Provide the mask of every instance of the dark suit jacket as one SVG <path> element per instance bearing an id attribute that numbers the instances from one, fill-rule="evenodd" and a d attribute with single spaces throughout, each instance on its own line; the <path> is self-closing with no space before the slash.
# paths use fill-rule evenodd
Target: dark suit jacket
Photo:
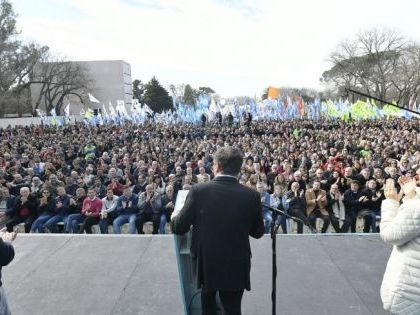
<path id="1" fill-rule="evenodd" d="M 209 182 L 193 186 L 186 199 L 185 205 L 177 216 L 171 222 L 172 231 L 176 234 L 185 234 L 193 224 L 191 249 L 192 257 L 195 264 L 195 278 L 197 287 L 206 290 L 250 290 L 251 251 L 248 237 L 260 238 L 264 232 L 264 225 L 262 215 L 261 198 L 258 192 L 239 184 L 237 180 L 231 177 L 221 176 Z"/>

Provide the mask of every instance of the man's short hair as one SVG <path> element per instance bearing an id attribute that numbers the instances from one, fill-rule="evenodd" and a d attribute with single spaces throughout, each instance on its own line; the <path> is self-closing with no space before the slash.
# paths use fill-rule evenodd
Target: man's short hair
<path id="1" fill-rule="evenodd" d="M 217 163 L 221 167 L 223 174 L 237 176 L 240 171 L 242 165 L 243 159 L 243 155 L 240 149 L 229 146 L 218 149 L 214 156 L 214 163 Z"/>

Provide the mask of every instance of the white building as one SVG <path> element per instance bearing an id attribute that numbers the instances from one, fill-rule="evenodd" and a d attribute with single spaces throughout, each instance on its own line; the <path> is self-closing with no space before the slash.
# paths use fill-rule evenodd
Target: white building
<path id="1" fill-rule="evenodd" d="M 102 108 L 102 104 L 104 104 L 108 112 L 110 101 L 115 109 L 118 100 L 123 100 L 125 103 L 127 111 L 130 108 L 132 100 L 132 89 L 131 68 L 130 64 L 122 60 L 103 60 L 101 61 L 73 61 L 82 66 L 87 70 L 89 77 L 92 81 L 92 87 L 90 92 L 100 103 L 93 103 L 86 99 L 83 106 L 79 98 L 73 95 L 67 96 L 64 101 L 64 105 L 70 103 L 70 114 L 79 114 L 82 108 L 85 110 L 89 107 L 93 109 L 98 108 Z M 40 93 L 41 84 L 31 84 L 31 95 L 33 106 Z M 40 110 L 46 110 L 41 105 Z"/>

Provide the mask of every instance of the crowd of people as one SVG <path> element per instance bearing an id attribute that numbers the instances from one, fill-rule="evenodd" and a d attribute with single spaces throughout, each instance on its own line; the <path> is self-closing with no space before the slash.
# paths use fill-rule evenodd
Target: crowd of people
<path id="1" fill-rule="evenodd" d="M 296 232 L 303 233 L 304 224 L 314 233 L 317 228 L 316 220 L 321 219 L 323 223 L 320 232 L 356 232 L 356 218 L 364 217 L 364 232 L 378 232 L 377 222 L 384 197 L 383 186 L 386 179 L 393 179 L 398 190 L 398 178 L 403 175 L 415 178 L 419 185 L 420 163 L 420 120 L 395 118 L 389 120 L 343 121 L 302 120 L 284 121 L 258 121 L 242 123 L 204 122 L 200 125 L 181 123 L 168 125 L 155 123 L 96 126 L 77 124 L 65 126 L 31 126 L 0 129 L 0 226 L 6 226 L 11 233 L 17 225 L 23 223 L 26 233 L 92 233 L 92 226 L 98 225 L 101 233 L 122 233 L 124 224 L 128 224 L 128 234 L 144 233 L 144 223 L 153 222 L 153 233 L 166 233 L 178 191 L 190 189 L 194 185 L 211 180 L 213 155 L 221 146 L 234 146 L 240 148 L 245 156 L 238 180 L 242 184 L 253 188 L 261 194 L 266 234 L 273 220 L 279 224 L 283 233 L 291 233 L 285 215 L 273 216 L 267 205 L 278 208 L 299 219 Z"/>

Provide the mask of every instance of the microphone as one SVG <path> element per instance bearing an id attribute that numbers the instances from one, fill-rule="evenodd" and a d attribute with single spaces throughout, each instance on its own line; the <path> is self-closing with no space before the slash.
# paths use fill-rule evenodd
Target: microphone
<path id="1" fill-rule="evenodd" d="M 267 208 L 273 213 L 280 214 L 285 216 L 290 219 L 291 219 L 297 223 L 301 223 L 309 227 L 311 231 L 313 234 L 317 234 L 318 233 L 316 229 L 306 223 L 301 219 L 290 215 L 283 210 L 281 210 L 270 205 L 266 203 L 262 203 L 262 206 Z"/>
<path id="2" fill-rule="evenodd" d="M 281 210 L 270 205 L 266 203 L 262 203 L 262 206 L 267 208 L 272 212 L 278 214 L 285 215 L 286 217 L 291 219 L 295 221 L 296 222 L 305 224 L 304 223 L 300 218 L 299 218 L 292 216 L 288 214 L 283 210 Z"/>

